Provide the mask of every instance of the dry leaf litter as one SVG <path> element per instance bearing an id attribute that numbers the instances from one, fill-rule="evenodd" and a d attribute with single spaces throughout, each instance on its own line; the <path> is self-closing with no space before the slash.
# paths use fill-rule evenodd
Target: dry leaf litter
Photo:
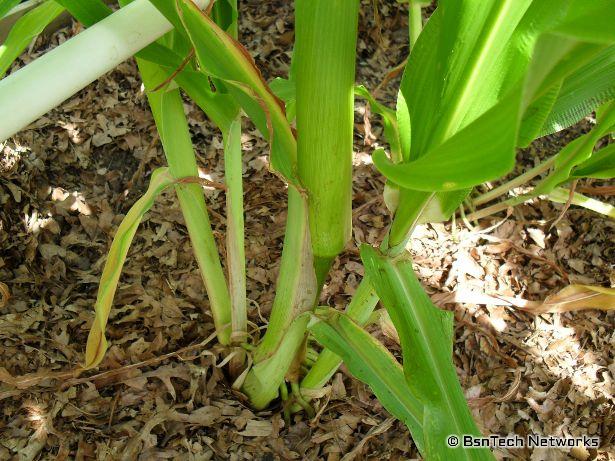
<path id="1" fill-rule="evenodd" d="M 112 347 L 98 370 L 78 377 L 72 373 L 82 359 L 100 274 L 115 231 L 126 211 L 145 190 L 151 171 L 165 162 L 135 65 L 132 59 L 98 80 L 4 144 L 0 164 L 0 278 L 3 303 L 0 308 L 0 460 L 75 460 L 344 459 L 413 459 L 419 456 L 406 428 L 388 415 L 365 385 L 350 378 L 343 366 L 320 398 L 318 415 L 313 421 L 300 414 L 287 426 L 278 407 L 255 413 L 233 392 L 220 364 L 225 354 L 211 339 L 213 322 L 180 210 L 172 190 L 160 197 L 137 232 L 122 277 L 107 331 Z M 463 223 L 422 225 L 417 231 L 411 249 L 420 279 L 439 305 L 456 313 L 454 358 L 462 385 L 483 433 L 602 437 L 600 449 L 498 451 L 499 459 L 558 460 L 615 460 L 613 314 L 593 310 L 535 316 L 514 308 L 489 304 L 479 294 L 494 294 L 540 300 L 571 283 L 608 286 L 615 282 L 614 222 L 574 206 L 552 227 L 563 206 L 537 200 L 516 208 L 508 218 L 492 217 L 466 227 Z M 261 331 L 273 298 L 285 223 L 285 188 L 267 169 L 267 147 L 252 125 L 245 121 L 243 139 L 250 319 Z M 362 101 L 356 107 L 353 241 L 335 263 L 321 302 L 343 310 L 363 275 L 357 244 L 381 242 L 390 220 L 382 199 L 383 180 L 369 160 L 372 147 L 385 144 L 377 117 L 370 118 Z M 362 1 L 357 80 L 373 90 L 407 53 L 407 6 L 390 1 Z M 294 35 L 292 2 L 263 2 L 242 1 L 241 38 L 268 79 L 287 74 Z M 185 104 L 203 178 L 223 183 L 222 137 L 191 102 Z M 543 138 L 519 153 L 517 173 L 552 154 L 574 136 L 591 128 L 589 120 L 564 133 Z M 36 42 L 14 68 L 26 64 L 81 30 L 76 23 Z M 225 229 L 224 191 L 204 188 L 215 234 L 222 249 Z M 370 330 L 399 356 L 395 335 L 385 320 Z M 382 87 L 377 97 L 392 106 L 399 77 Z M 471 293 L 460 303 L 451 303 L 451 293 Z"/>

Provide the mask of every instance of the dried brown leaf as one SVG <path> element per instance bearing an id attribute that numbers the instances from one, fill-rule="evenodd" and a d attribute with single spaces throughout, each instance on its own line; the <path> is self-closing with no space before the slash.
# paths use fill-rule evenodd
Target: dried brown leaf
<path id="1" fill-rule="evenodd" d="M 567 286 L 559 292 L 546 298 L 544 302 L 531 301 L 520 298 L 499 295 L 482 293 L 466 289 L 462 289 L 447 293 L 440 293 L 432 296 L 432 301 L 439 305 L 451 303 L 466 303 L 516 307 L 535 314 L 548 313 L 557 313 L 590 309 L 597 309 L 607 311 L 615 309 L 615 288 L 608 288 L 596 286 L 582 285 L 575 284 Z"/>
<path id="2" fill-rule="evenodd" d="M 10 298 L 10 292 L 8 287 L 5 283 L 1 282 L 0 283 L 0 308 L 4 308 L 8 302 Z"/>
<path id="3" fill-rule="evenodd" d="M 554 295 L 550 296 L 539 306 L 526 308 L 526 310 L 535 313 L 548 313 L 565 312 L 592 309 L 597 309 L 606 311 L 615 309 L 615 288 L 608 288 L 596 286 L 582 285 L 570 285 Z"/>

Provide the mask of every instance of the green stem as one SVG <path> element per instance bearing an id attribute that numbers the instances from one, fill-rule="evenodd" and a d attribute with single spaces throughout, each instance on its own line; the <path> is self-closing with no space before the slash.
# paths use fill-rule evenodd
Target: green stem
<path id="1" fill-rule="evenodd" d="M 467 215 L 467 219 L 471 221 L 484 218 L 526 202 L 538 196 L 533 192 L 512 198 L 507 200 L 482 209 Z M 615 208 L 610 205 L 594 199 L 590 198 L 578 193 L 574 193 L 571 203 L 597 212 L 610 217 L 615 217 Z M 566 189 L 560 188 L 556 188 L 546 196 L 550 200 L 559 203 L 566 203 L 569 197 L 569 193 Z"/>
<path id="2" fill-rule="evenodd" d="M 304 197 L 293 185 L 288 186 L 288 213 L 285 236 L 276 293 L 266 333 L 253 355 L 255 364 L 249 373 L 242 389 L 256 408 L 265 408 L 277 395 L 279 387 L 290 367 L 305 336 L 308 318 L 300 322 L 296 320 L 302 313 L 312 310 L 316 302 L 317 288 L 309 235 L 307 203 Z"/>
<path id="3" fill-rule="evenodd" d="M 315 413 L 314 410 L 309 403 L 309 401 L 305 399 L 301 393 L 301 390 L 297 382 L 291 382 L 291 389 L 293 396 L 297 403 L 302 407 L 309 419 L 313 418 Z"/>
<path id="4" fill-rule="evenodd" d="M 285 236 L 276 292 L 266 334 L 257 349 L 254 356 L 255 362 L 269 358 L 277 349 L 285 331 L 296 316 L 306 310 L 311 310 L 314 304 L 315 286 L 315 275 L 312 268 L 311 272 L 306 266 L 312 266 L 311 253 L 309 249 L 309 237 L 307 221 L 307 208 L 305 199 L 296 188 L 289 186 L 288 193 L 289 202 Z M 306 277 L 313 280 L 312 293 L 304 293 L 302 289 L 302 279 L 309 271 L 313 277 Z M 305 288 L 311 288 L 308 284 Z"/>
<path id="5" fill-rule="evenodd" d="M 351 236 L 352 219 L 352 167 L 355 69 L 359 0 L 295 0 L 296 36 L 293 67 L 296 90 L 297 155 L 299 180 L 307 192 L 310 232 L 318 279 L 323 281 L 332 261 L 344 248 Z"/>
<path id="6" fill-rule="evenodd" d="M 296 0 L 296 38 L 293 66 L 297 91 L 297 165 L 299 179 L 306 192 L 305 196 L 293 186 L 289 186 L 289 200 L 287 225 L 277 289 L 267 331 L 254 356 L 255 365 L 247 376 L 243 389 L 256 408 L 262 408 L 277 396 L 279 386 L 290 368 L 306 334 L 307 320 L 299 322 L 298 316 L 313 309 L 331 263 L 347 243 L 351 234 L 353 97 L 356 50 L 356 42 L 359 1 Z M 292 327 L 294 337 L 288 340 Z"/>
<path id="7" fill-rule="evenodd" d="M 278 396 L 280 385 L 284 384 L 284 379 L 296 355 L 305 339 L 309 315 L 298 315 L 294 320 L 285 330 L 275 352 L 265 359 L 260 361 L 254 365 L 248 374 L 241 390 L 248 396 L 253 407 L 258 410 L 266 408 L 269 403 Z"/>
<path id="8" fill-rule="evenodd" d="M 422 20 L 422 10 L 420 1 L 414 0 L 410 0 L 409 5 L 409 44 L 410 50 L 413 48 L 421 32 L 423 27 Z"/>
<path id="9" fill-rule="evenodd" d="M 555 155 L 519 176 L 497 187 L 492 190 L 477 197 L 472 200 L 473 205 L 476 206 L 487 203 L 517 187 L 520 187 L 535 177 L 545 172 L 551 168 L 555 162 L 557 155 Z"/>
<path id="10" fill-rule="evenodd" d="M 329 349 L 324 349 L 319 356 L 316 362 L 301 382 L 301 389 L 318 389 L 323 387 L 333 375 L 342 362 L 341 358 Z M 360 325 L 364 325 L 368 321 L 373 310 L 377 304 L 379 299 L 367 278 L 364 278 L 359 285 L 346 311 L 346 315 Z"/>
<path id="11" fill-rule="evenodd" d="M 172 29 L 172 26 L 160 12 L 147 0 L 138 0 L 114 13 L 94 26 L 78 34 L 0 81 L 0 106 L 4 114 L 10 114 L 10 117 L 4 115 L 0 124 L 0 142 L 2 142 L 82 89 Z"/>
<path id="12" fill-rule="evenodd" d="M 395 217 L 388 234 L 382 245 L 382 250 L 393 256 L 401 254 L 404 250 L 422 214 L 436 194 L 432 193 L 400 188 L 399 205 L 395 213 Z"/>
<path id="13" fill-rule="evenodd" d="M 301 389 L 318 389 L 325 385 L 339 367 L 342 361 L 340 357 L 326 348 L 320 354 L 317 361 L 301 382 Z M 349 317 L 362 325 L 367 322 L 378 301 L 378 297 L 365 277 L 360 284 L 346 311 Z M 415 209 L 411 216 L 407 216 L 402 224 L 400 219 L 393 226 L 392 231 L 394 235 L 393 244 L 397 246 L 405 247 L 405 243 L 415 226 L 424 206 Z M 410 35 L 410 49 L 414 46 L 422 30 L 422 12 L 420 2 L 410 0 L 409 11 Z M 426 197 L 425 204 L 430 200 Z M 323 271 L 317 270 L 318 275 Z"/>
<path id="14" fill-rule="evenodd" d="M 574 192 L 570 203 L 596 212 L 615 219 L 615 207 L 609 204 L 603 202 L 583 195 L 579 193 Z M 567 203 L 570 196 L 570 191 L 562 187 L 558 187 L 551 192 L 548 196 L 548 199 L 557 203 Z"/>
<path id="15" fill-rule="evenodd" d="M 470 221 L 473 221 L 487 217 L 499 212 L 506 210 L 511 207 L 514 207 L 518 205 L 526 202 L 537 196 L 531 193 L 530 193 L 510 198 L 510 199 L 501 202 L 469 214 L 465 217 Z"/>
<path id="16" fill-rule="evenodd" d="M 225 345 L 230 344 L 231 308 L 230 297 L 209 218 L 202 188 L 198 183 L 176 185 L 176 190 L 194 251 L 207 292 L 219 342 Z M 179 90 L 148 92 L 148 98 L 160 135 L 171 173 L 175 178 L 198 177 L 198 169 Z M 141 59 L 136 59 L 145 87 L 152 88 L 159 82 L 157 76 L 163 71 L 156 65 Z"/>
<path id="17" fill-rule="evenodd" d="M 234 343 L 240 343 L 245 341 L 247 334 L 246 278 L 245 247 L 242 172 L 241 129 L 241 117 L 238 117 L 231 125 L 224 139 L 224 160 L 226 185 L 227 223 L 226 241 L 230 296 L 232 309 L 232 339 Z"/>

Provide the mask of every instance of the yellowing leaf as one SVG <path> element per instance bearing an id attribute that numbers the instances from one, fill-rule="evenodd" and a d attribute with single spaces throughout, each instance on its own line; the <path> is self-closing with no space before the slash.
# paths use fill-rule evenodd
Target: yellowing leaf
<path id="1" fill-rule="evenodd" d="M 129 249 L 137 229 L 144 215 L 152 206 L 157 195 L 167 187 L 175 182 L 167 168 L 160 168 L 154 171 L 147 191 L 131 208 L 121 223 L 116 233 L 107 257 L 101 278 L 95 306 L 95 318 L 87 340 L 84 369 L 89 369 L 97 366 L 103 358 L 108 346 L 104 333 L 123 266 Z"/>

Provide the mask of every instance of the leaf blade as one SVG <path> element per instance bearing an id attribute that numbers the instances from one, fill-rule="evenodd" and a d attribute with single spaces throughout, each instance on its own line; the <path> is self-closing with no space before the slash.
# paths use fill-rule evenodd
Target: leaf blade
<path id="1" fill-rule="evenodd" d="M 587 64 L 570 75 L 563 82 L 558 97 L 554 102 L 553 106 L 540 131 L 541 136 L 562 130 L 576 123 L 589 114 L 597 107 L 615 97 L 615 46 L 610 46 L 601 52 Z"/>
<path id="2" fill-rule="evenodd" d="M 569 285 L 557 293 L 546 298 L 541 305 L 523 309 L 537 314 L 544 313 L 558 313 L 591 309 L 597 309 L 606 311 L 615 310 L 615 288 L 609 288 L 597 286 L 581 285 Z"/>
<path id="3" fill-rule="evenodd" d="M 402 368 L 386 348 L 345 315 L 332 309 L 327 311 L 326 315 L 320 314 L 316 321 L 310 324 L 309 329 L 319 342 L 342 358 L 347 367 L 355 377 L 368 384 L 379 400 L 388 411 L 409 427 L 413 438 L 420 451 L 424 449 L 422 424 L 423 416 L 423 406 L 412 394 L 405 384 Z"/>
<path id="4" fill-rule="evenodd" d="M 0 47 L 0 78 L 4 75 L 14 61 L 26 48 L 33 38 L 37 36 L 58 16 L 64 11 L 64 7 L 60 6 L 53 0 L 48 0 L 22 16 L 12 27 L 5 41 Z"/>
<path id="5" fill-rule="evenodd" d="M 0 19 L 2 19 L 16 6 L 20 3 L 20 0 L 5 0 L 4 2 L 0 3 Z"/>
<path id="6" fill-rule="evenodd" d="M 104 332 L 109 317 L 122 269 L 128 253 L 129 249 L 138 227 L 144 216 L 153 205 L 157 196 L 166 188 L 173 184 L 174 180 L 167 168 L 159 168 L 153 172 L 147 191 L 130 209 L 122 221 L 116 232 L 104 266 L 99 285 L 95 307 L 95 318 L 88 336 L 85 355 L 85 361 L 81 368 L 88 369 L 96 367 L 102 360 L 108 345 Z"/>
<path id="7" fill-rule="evenodd" d="M 394 261 L 380 254 L 368 245 L 362 245 L 361 255 L 368 276 L 393 322 L 401 340 L 404 372 L 408 384 L 413 393 L 421 400 L 425 407 L 424 425 L 427 456 L 436 459 L 466 459 L 470 460 L 493 459 L 489 449 L 465 450 L 456 450 L 447 446 L 446 438 L 454 433 L 460 437 L 464 434 L 480 435 L 463 395 L 452 360 L 453 320 L 452 313 L 436 308 L 424 292 L 414 273 L 410 262 L 401 258 Z"/>
<path id="8" fill-rule="evenodd" d="M 112 10 L 101 0 L 88 0 L 86 3 L 82 0 L 55 0 L 60 4 L 66 8 L 77 20 L 87 27 L 89 27 L 112 13 Z"/>

